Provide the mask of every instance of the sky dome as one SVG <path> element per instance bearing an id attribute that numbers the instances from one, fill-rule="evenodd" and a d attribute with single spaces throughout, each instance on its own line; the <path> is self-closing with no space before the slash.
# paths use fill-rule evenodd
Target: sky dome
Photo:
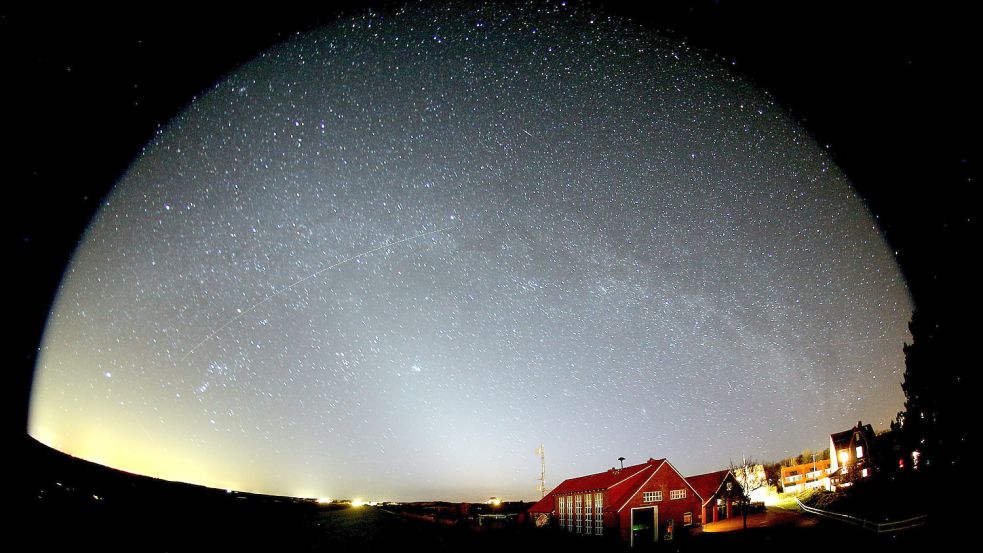
<path id="1" fill-rule="evenodd" d="M 709 56 L 618 18 L 568 5 L 416 7 L 383 16 L 367 13 L 292 39 L 220 81 L 157 135 L 103 203 L 64 277 L 39 354 L 29 418 L 30 435 L 67 453 L 137 473 L 218 487 L 287 495 L 409 500 L 537 499 L 538 445 L 546 446 L 550 486 L 562 478 L 663 456 L 687 475 L 719 469 L 743 454 L 771 460 L 822 444 L 822 437 L 863 420 L 883 428 L 902 407 L 901 378 L 911 301 L 899 270 L 872 217 L 839 169 L 805 131 L 764 94 Z"/>

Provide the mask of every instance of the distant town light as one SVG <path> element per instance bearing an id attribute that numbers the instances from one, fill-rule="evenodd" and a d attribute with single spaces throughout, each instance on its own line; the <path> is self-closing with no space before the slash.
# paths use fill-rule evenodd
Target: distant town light
<path id="1" fill-rule="evenodd" d="M 353 500 L 352 499 L 351 506 L 354 507 L 360 507 L 366 504 L 365 503 L 361 498 L 357 498 Z"/>
<path id="2" fill-rule="evenodd" d="M 316 500 L 317 504 L 327 504 L 331 503 L 332 499 L 325 497 L 321 497 Z"/>

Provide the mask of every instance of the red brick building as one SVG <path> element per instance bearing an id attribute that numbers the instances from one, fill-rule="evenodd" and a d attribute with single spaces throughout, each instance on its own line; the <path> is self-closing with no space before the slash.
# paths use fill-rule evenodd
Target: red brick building
<path id="1" fill-rule="evenodd" d="M 651 459 L 641 464 L 565 480 L 544 498 L 529 509 L 529 514 L 542 525 L 546 522 L 565 531 L 592 536 L 616 536 L 632 545 L 664 540 L 688 526 L 701 523 L 702 508 L 705 501 L 682 475 L 665 459 Z"/>
<path id="2" fill-rule="evenodd" d="M 743 490 L 733 473 L 728 469 L 709 473 L 687 477 L 687 480 L 703 501 L 701 508 L 701 522 L 706 523 L 717 522 L 731 517 L 734 513 L 734 506 L 743 499 Z"/>

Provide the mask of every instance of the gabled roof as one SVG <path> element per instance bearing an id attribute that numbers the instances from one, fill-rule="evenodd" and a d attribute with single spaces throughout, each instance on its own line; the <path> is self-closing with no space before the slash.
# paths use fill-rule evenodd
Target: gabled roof
<path id="1" fill-rule="evenodd" d="M 650 459 L 645 463 L 631 466 L 620 469 L 610 469 L 604 472 L 573 478 L 565 480 L 545 497 L 531 507 L 528 512 L 535 513 L 553 512 L 555 508 L 554 495 L 594 491 L 608 491 L 608 504 L 604 506 L 604 510 L 613 510 L 616 506 L 620 511 L 620 506 L 629 498 L 656 472 L 666 463 L 665 459 Z"/>
<path id="2" fill-rule="evenodd" d="M 629 499 L 636 494 L 641 487 L 650 480 L 653 475 L 661 469 L 664 465 L 668 464 L 665 459 L 654 460 L 650 459 L 648 463 L 644 465 L 642 469 L 628 479 L 611 488 L 609 492 L 609 506 L 615 510 L 620 512 Z"/>
<path id="3" fill-rule="evenodd" d="M 686 477 L 686 479 L 694 490 L 700 497 L 704 505 L 711 500 L 716 493 L 720 490 L 728 476 L 731 474 L 730 470 L 726 469 L 724 470 Z"/>
<path id="4" fill-rule="evenodd" d="M 831 434 L 830 437 L 835 449 L 840 449 L 850 447 L 853 442 L 855 433 L 860 432 L 866 440 L 871 441 L 874 436 L 873 427 L 869 424 L 864 425 L 859 421 L 857 426 L 848 430 Z"/>
<path id="5" fill-rule="evenodd" d="M 555 510 L 555 506 L 552 492 L 548 495 L 547 495 L 528 509 L 528 513 L 551 513 Z"/>

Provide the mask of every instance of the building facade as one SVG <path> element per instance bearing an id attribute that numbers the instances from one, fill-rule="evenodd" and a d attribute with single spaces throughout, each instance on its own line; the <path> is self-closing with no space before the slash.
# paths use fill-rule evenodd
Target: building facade
<path id="1" fill-rule="evenodd" d="M 688 481 L 702 500 L 700 521 L 707 524 L 727 519 L 733 516 L 735 512 L 734 507 L 744 499 L 744 492 L 741 485 L 733 473 L 729 470 L 720 471 L 687 477 Z"/>
<path id="2" fill-rule="evenodd" d="M 830 435 L 830 475 L 832 487 L 848 487 L 857 481 L 871 477 L 876 469 L 875 464 L 872 460 L 872 447 L 875 442 L 875 434 L 870 424 L 864 424 L 858 420 L 857 425 L 852 429 Z"/>
<path id="3" fill-rule="evenodd" d="M 831 477 L 833 471 L 830 459 L 821 459 L 810 462 L 781 468 L 781 482 L 783 493 L 796 493 L 811 489 L 818 489 L 829 491 L 833 489 Z"/>
<path id="4" fill-rule="evenodd" d="M 539 526 L 550 525 L 567 532 L 600 538 L 604 537 L 621 539 L 633 546 L 672 539 L 679 532 L 690 526 L 702 524 L 705 500 L 681 474 L 665 459 L 651 459 L 641 464 L 565 480 L 528 511 Z"/>

